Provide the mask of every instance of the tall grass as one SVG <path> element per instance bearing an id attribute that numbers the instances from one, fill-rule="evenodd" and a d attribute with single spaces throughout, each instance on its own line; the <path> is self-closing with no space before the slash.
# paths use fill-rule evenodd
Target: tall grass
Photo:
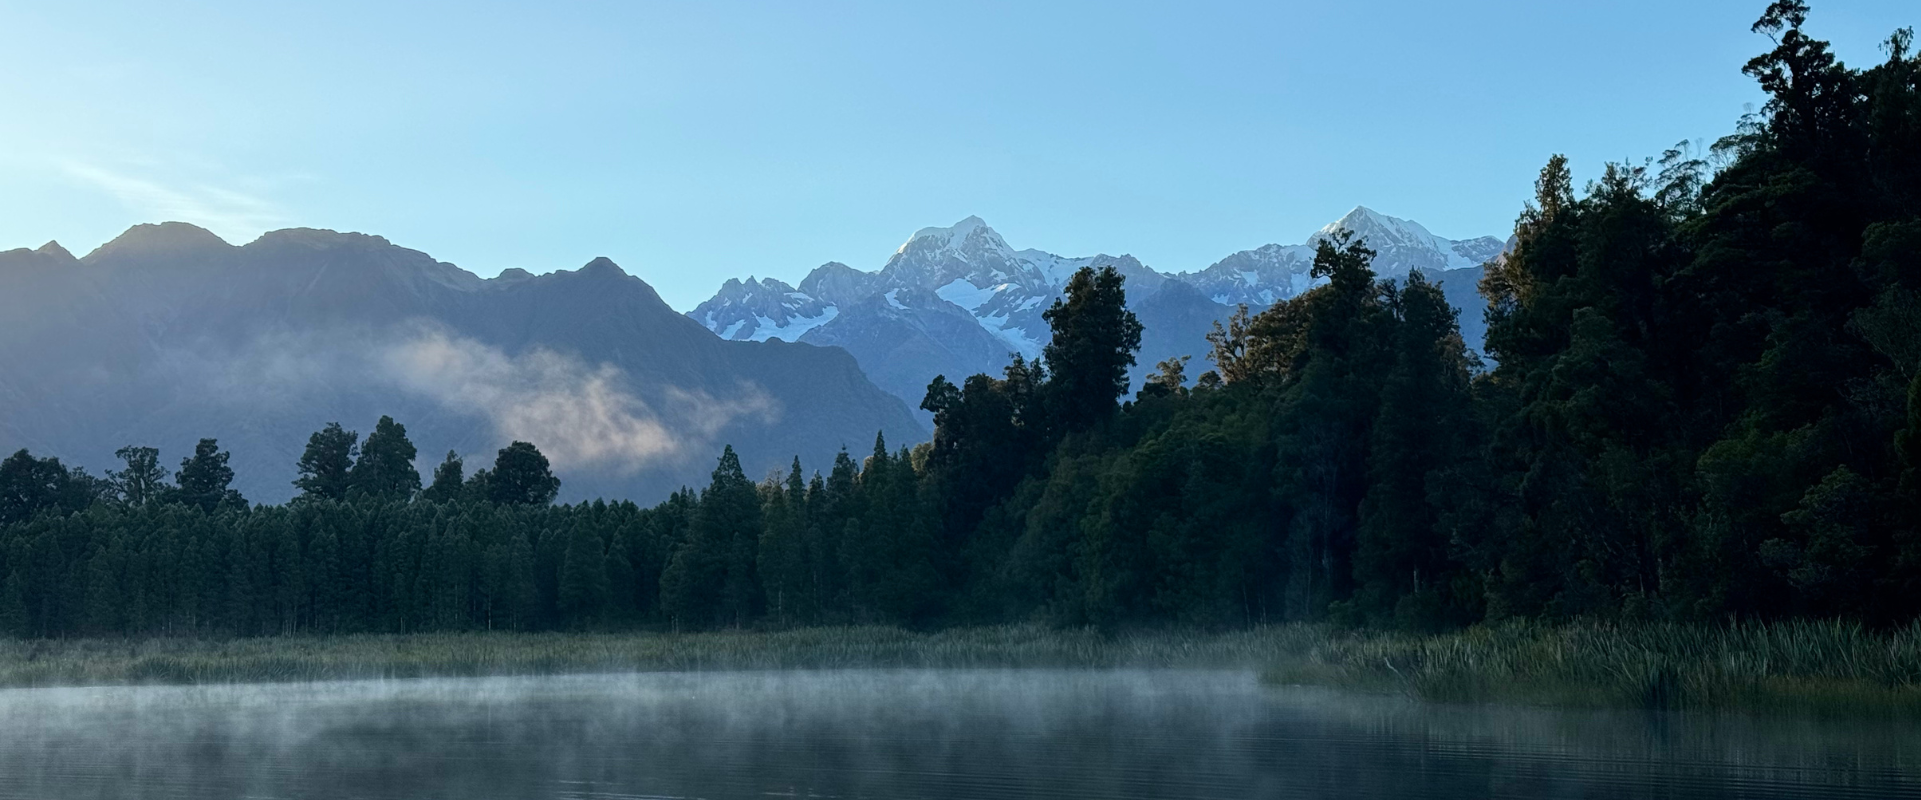
<path id="1" fill-rule="evenodd" d="M 1147 633 L 1109 636 L 1090 630 L 1063 630 L 1031 626 L 1006 626 L 919 633 L 884 627 L 815 628 L 776 632 L 580 634 L 472 633 L 233 639 L 224 641 L 179 639 L 0 641 L 0 687 L 161 683 L 180 684 L 557 674 L 594 672 L 870 668 L 1200 667 L 1252 669 L 1312 648 L 1325 634 L 1311 626 L 1275 626 L 1228 633 Z"/>
<path id="2" fill-rule="evenodd" d="M 1679 709 L 1734 709 L 1768 712 L 1882 716 L 1921 715 L 1921 622 L 1895 632 L 1877 632 L 1846 622 L 1790 622 L 1723 626 L 1578 624 L 1558 626 L 1515 624 L 1434 635 L 1339 631 L 1315 625 L 1279 625 L 1222 633 L 1164 631 L 1117 634 L 1030 626 L 981 627 L 922 633 L 884 627 L 838 627 L 766 632 L 580 634 L 468 633 L 277 638 L 0 641 L 0 686 L 230 683 L 559 674 L 599 672 L 877 668 L 1257 668 L 1272 683 L 1307 683 L 1407 695 L 1426 701 Z"/>
<path id="3" fill-rule="evenodd" d="M 1579 624 L 1556 626 L 1518 624 L 1430 636 L 1375 634 L 1329 636 L 1301 657 L 1278 661 L 1264 676 L 1272 682 L 1329 684 L 1363 689 L 1397 691 L 1425 700 L 1445 702 L 1511 702 L 1566 706 L 1677 709 L 1732 709 L 1765 712 L 1892 716 L 1921 714 L 1921 622 L 1895 632 L 1873 632 L 1851 622 L 1801 622 L 1720 626 Z"/>

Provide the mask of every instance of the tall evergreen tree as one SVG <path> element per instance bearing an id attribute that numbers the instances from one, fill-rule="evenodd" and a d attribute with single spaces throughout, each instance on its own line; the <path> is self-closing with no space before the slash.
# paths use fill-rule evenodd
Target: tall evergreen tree
<path id="1" fill-rule="evenodd" d="M 754 572 L 754 547 L 758 544 L 761 522 L 758 492 L 742 471 L 737 454 L 728 445 L 719 460 L 709 487 L 702 493 L 691 520 L 686 539 L 675 550 L 661 578 L 661 605 L 676 627 L 702 628 L 744 624 L 752 618 L 760 591 Z"/>
<path id="2" fill-rule="evenodd" d="M 809 570 L 806 536 L 805 486 L 800 461 L 796 456 L 784 482 L 770 480 L 760 487 L 763 518 L 756 568 L 765 592 L 765 606 L 770 617 L 780 624 L 790 624 L 799 620 L 811 620 L 812 613 L 806 601 Z"/>
<path id="3" fill-rule="evenodd" d="M 569 533 L 558 583 L 558 609 L 563 617 L 578 625 L 595 623 L 604 615 L 609 598 L 609 577 L 607 569 L 607 555 L 600 538 L 586 522 L 576 522 Z"/>
<path id="4" fill-rule="evenodd" d="M 1128 372 L 1139 349 L 1143 327 L 1125 304 L 1124 279 L 1111 265 L 1097 270 L 1083 266 L 1070 279 L 1061 298 L 1042 314 L 1053 334 L 1042 352 L 1051 376 L 1047 384 L 1047 401 L 1051 419 L 1061 432 L 1085 429 L 1113 414 L 1117 400 L 1126 394 L 1129 385 Z"/>
<path id="5" fill-rule="evenodd" d="M 1356 611 L 1373 622 L 1431 629 L 1470 622 L 1479 617 L 1479 599 L 1471 582 L 1460 592 L 1448 532 L 1439 525 L 1440 511 L 1432 488 L 1440 473 L 1470 456 L 1471 441 L 1464 436 L 1472 427 L 1469 359 L 1452 310 L 1439 288 L 1414 271 L 1403 290 L 1386 292 L 1387 307 L 1394 319 L 1392 364 L 1382 384 L 1378 415 L 1372 424 L 1366 493 L 1359 510 L 1355 559 Z"/>
<path id="6" fill-rule="evenodd" d="M 204 438 L 197 443 L 194 455 L 184 459 L 176 476 L 175 496 L 182 503 L 198 507 L 209 513 L 224 509 L 245 509 L 246 502 L 239 492 L 229 487 L 235 474 L 228 464 L 231 453 L 220 451 L 216 439 Z"/>
<path id="7" fill-rule="evenodd" d="M 404 426 L 384 414 L 361 447 L 358 461 L 354 464 L 349 479 L 350 488 L 374 497 L 408 499 L 421 489 L 420 476 L 413 463 L 418 451 L 408 438 Z"/>
<path id="8" fill-rule="evenodd" d="M 443 503 L 451 502 L 462 497 L 464 482 L 464 462 L 455 451 L 449 450 L 444 459 L 434 470 L 432 484 L 422 491 L 421 499 L 432 502 Z"/>
<path id="9" fill-rule="evenodd" d="M 1277 476 L 1277 490 L 1293 508 L 1284 546 L 1289 568 L 1286 614 L 1296 618 L 1316 617 L 1351 593 L 1358 506 L 1364 493 L 1369 424 L 1376 417 L 1390 326 L 1371 267 L 1374 252 L 1344 234 L 1319 243 L 1311 274 L 1328 281 L 1268 315 L 1304 317 L 1306 323 L 1296 362 L 1281 372 L 1267 371 L 1280 377 L 1281 461 L 1289 466 Z"/>
<path id="10" fill-rule="evenodd" d="M 311 499 L 340 500 L 345 499 L 352 480 L 354 461 L 358 451 L 359 433 L 345 430 L 338 422 L 331 422 L 321 430 L 312 434 L 297 465 L 298 475 L 293 484 L 302 491 L 302 496 Z"/>

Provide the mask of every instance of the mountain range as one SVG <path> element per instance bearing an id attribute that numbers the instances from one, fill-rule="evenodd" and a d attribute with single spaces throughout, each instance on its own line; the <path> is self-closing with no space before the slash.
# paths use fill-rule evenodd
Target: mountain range
<path id="1" fill-rule="evenodd" d="M 57 244 L 0 252 L 0 453 L 24 447 L 98 472 L 114 465 L 113 451 L 124 445 L 157 446 L 169 464 L 188 454 L 199 437 L 214 437 L 231 453 L 237 488 L 256 502 L 286 500 L 307 435 L 334 420 L 365 433 L 385 413 L 407 425 L 425 474 L 450 449 L 468 457 L 468 471 L 490 464 L 495 450 L 516 439 L 535 442 L 553 461 L 565 499 L 600 496 L 655 500 L 683 485 L 704 485 L 722 444 L 734 444 L 750 474 L 760 475 L 800 458 L 823 469 L 843 446 L 862 453 L 879 431 L 892 442 L 921 441 L 928 433 L 902 400 L 877 388 L 842 350 L 776 341 L 732 341 L 717 337 L 666 305 L 650 286 L 603 258 L 576 269 L 537 276 L 515 269 L 488 280 L 377 236 L 308 229 L 280 230 L 238 247 L 190 224 L 140 225 L 79 259 Z"/>
<path id="2" fill-rule="evenodd" d="M 1243 303 L 1255 312 L 1312 288 L 1312 259 L 1319 242 L 1345 230 L 1377 252 L 1373 267 L 1382 277 L 1402 278 L 1415 270 L 1438 282 L 1460 314 L 1463 335 L 1472 349 L 1479 350 L 1484 329 L 1476 288 L 1483 264 L 1499 256 L 1506 245 L 1495 236 L 1453 241 L 1433 234 L 1419 224 L 1358 207 L 1294 245 L 1271 244 L 1234 253 L 1195 272 L 1162 273 L 1128 255 L 1065 257 L 1035 249 L 1015 250 L 979 217 L 971 216 L 949 227 L 926 227 L 912 234 L 876 272 L 865 272 L 834 261 L 816 268 L 795 287 L 771 278 L 729 279 L 716 294 L 687 315 L 722 338 L 740 341 L 783 341 L 836 346 L 849 351 L 874 383 L 916 407 L 934 375 L 998 374 L 1015 352 L 1032 360 L 1050 337 L 1042 312 L 1061 296 L 1067 280 L 1078 268 L 1111 266 L 1125 276 L 1129 303 L 1146 330 L 1135 371 L 1135 385 L 1161 360 L 1182 355 L 1206 356 L 1206 333 Z"/>
<path id="3" fill-rule="evenodd" d="M 1496 239 L 1446 240 L 1411 222 L 1358 208 L 1295 245 L 1270 245 L 1233 254 L 1195 273 L 1161 273 L 1126 255 L 1059 256 L 1036 249 L 1015 250 L 978 217 L 915 232 L 873 273 L 832 262 L 813 269 L 797 288 L 773 279 L 732 280 L 685 316 L 673 310 L 646 284 L 603 257 L 574 270 L 537 275 L 513 268 L 490 280 L 374 235 L 307 229 L 278 230 L 239 247 L 188 223 L 140 224 L 81 258 L 57 244 L 0 252 L 0 454 L 24 447 L 100 473 L 123 445 L 157 446 L 171 464 L 207 436 L 231 451 L 237 489 L 258 502 L 286 500 L 307 435 L 334 420 L 364 432 L 384 413 L 407 425 L 424 475 L 449 449 L 468 457 L 471 472 L 511 440 L 534 441 L 553 461 L 567 500 L 598 496 L 658 499 L 679 486 L 703 484 L 721 445 L 733 444 L 750 474 L 763 475 L 799 456 L 808 467 L 824 467 L 841 448 L 864 452 L 877 431 L 897 445 L 925 440 L 929 418 L 916 407 L 933 375 L 999 374 L 1013 354 L 1038 357 L 1050 333 L 1042 315 L 1078 268 L 1112 266 L 1126 276 L 1130 304 L 1146 328 L 1135 383 L 1163 358 L 1206 355 L 1205 333 L 1240 303 L 1258 309 L 1305 291 L 1315 243 L 1341 230 L 1352 231 L 1377 250 L 1376 271 L 1394 278 L 1419 269 L 1441 283 L 1473 348 L 1480 343 L 1479 265 L 1503 250 Z"/>

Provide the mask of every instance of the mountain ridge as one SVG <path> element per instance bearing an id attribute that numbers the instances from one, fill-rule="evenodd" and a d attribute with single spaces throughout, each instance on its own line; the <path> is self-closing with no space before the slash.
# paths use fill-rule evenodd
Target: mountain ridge
<path id="1" fill-rule="evenodd" d="M 98 471 L 113 466 L 112 450 L 131 444 L 159 446 L 166 457 L 179 457 L 204 435 L 231 449 L 240 489 L 252 499 L 274 501 L 292 495 L 293 465 L 309 434 L 332 420 L 363 430 L 384 413 L 407 424 L 427 472 L 447 449 L 460 451 L 476 469 L 512 438 L 533 441 L 553 458 L 567 498 L 601 495 L 653 501 L 684 485 L 702 485 L 722 444 L 733 444 L 751 473 L 780 468 L 796 457 L 823 469 L 842 448 L 865 448 L 878 430 L 894 441 L 916 441 L 927 433 L 903 402 L 867 381 L 853 357 L 832 347 L 725 341 L 667 305 L 650 285 L 605 257 L 539 276 L 516 270 L 488 280 L 378 236 L 313 229 L 276 230 L 238 247 L 191 225 L 139 225 L 80 260 L 64 252 L 12 250 L 0 258 L 0 451 L 23 447 Z"/>
<path id="2" fill-rule="evenodd" d="M 1403 278 L 1413 270 L 1445 283 L 1451 301 L 1470 300 L 1483 263 L 1499 255 L 1506 243 L 1491 236 L 1453 241 L 1432 233 L 1419 223 L 1358 206 L 1311 233 L 1301 244 L 1270 244 L 1233 253 L 1204 268 L 1189 272 L 1159 272 L 1129 255 L 1060 256 L 1038 249 L 1015 249 L 980 217 L 971 215 L 949 226 L 921 227 L 896 248 L 880 268 L 870 273 L 833 261 L 816 268 L 796 287 L 768 278 L 754 285 L 731 278 L 714 295 L 686 314 L 723 339 L 828 343 L 846 347 L 877 382 L 914 407 L 934 374 L 997 374 L 1010 354 L 1036 358 L 1050 335 L 1041 313 L 1059 296 L 1072 273 L 1082 267 L 1113 266 L 1126 277 L 1130 303 L 1146 328 L 1142 353 L 1133 373 L 1136 385 L 1160 358 L 1207 353 L 1206 333 L 1214 320 L 1225 320 L 1239 304 L 1257 311 L 1314 287 L 1311 266 L 1317 244 L 1346 230 L 1376 250 L 1375 270 L 1384 278 Z M 939 329 L 956 336 L 946 321 L 953 306 L 963 310 L 1003 348 L 996 357 L 984 357 L 975 337 L 897 347 L 885 342 L 888 335 L 918 337 Z M 1479 316 L 1463 314 L 1463 329 L 1472 349 L 1480 349 Z M 1156 303 L 1146 302 L 1174 283 L 1198 293 L 1177 292 Z M 867 299 L 888 297 L 887 314 Z M 911 350 L 923 365 L 899 364 Z M 1459 303 L 1456 310 L 1475 312 L 1471 303 Z"/>

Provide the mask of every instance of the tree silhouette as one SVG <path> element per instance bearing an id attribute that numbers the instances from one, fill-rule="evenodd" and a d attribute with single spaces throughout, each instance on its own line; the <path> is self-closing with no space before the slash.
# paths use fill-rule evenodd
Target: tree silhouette
<path id="1" fill-rule="evenodd" d="M 176 476 L 176 496 L 181 503 L 198 507 L 209 513 L 223 509 L 245 509 L 246 502 L 240 493 L 230 488 L 235 473 L 228 465 L 231 453 L 219 451 L 216 439 L 204 438 L 197 443 L 194 455 L 184 459 Z"/>
<path id="2" fill-rule="evenodd" d="M 1083 266 L 1068 281 L 1065 298 L 1058 300 L 1042 314 L 1052 330 L 1052 338 L 1042 351 L 1050 376 L 1046 387 L 1050 417 L 1061 432 L 1084 429 L 1113 414 L 1118 399 L 1127 393 L 1128 373 L 1140 345 L 1143 327 L 1125 304 L 1124 279 L 1111 265 L 1097 270 Z"/>
<path id="3" fill-rule="evenodd" d="M 299 476 L 293 482 L 305 498 L 337 500 L 344 499 L 352 482 L 352 474 L 359 436 L 357 432 L 347 431 L 337 422 L 330 422 L 321 430 L 312 434 L 297 464 Z"/>
<path id="4" fill-rule="evenodd" d="M 548 459 L 531 443 L 516 441 L 499 451 L 492 471 L 486 476 L 486 490 L 488 499 L 497 504 L 539 506 L 550 504 L 559 492 L 560 480 L 552 474 Z"/>
<path id="5" fill-rule="evenodd" d="M 110 485 L 120 500 L 129 505 L 138 506 L 162 500 L 173 489 L 168 484 L 169 472 L 159 463 L 159 450 L 151 447 L 126 446 L 116 451 L 115 455 L 126 466 L 121 470 L 109 470 L 107 474 Z"/>
<path id="6" fill-rule="evenodd" d="M 408 498 L 421 489 L 419 473 L 412 464 L 418 452 L 412 442 L 408 440 L 404 426 L 384 414 L 361 447 L 358 461 L 354 465 L 350 477 L 350 488 L 375 497 L 396 498 Z"/>

